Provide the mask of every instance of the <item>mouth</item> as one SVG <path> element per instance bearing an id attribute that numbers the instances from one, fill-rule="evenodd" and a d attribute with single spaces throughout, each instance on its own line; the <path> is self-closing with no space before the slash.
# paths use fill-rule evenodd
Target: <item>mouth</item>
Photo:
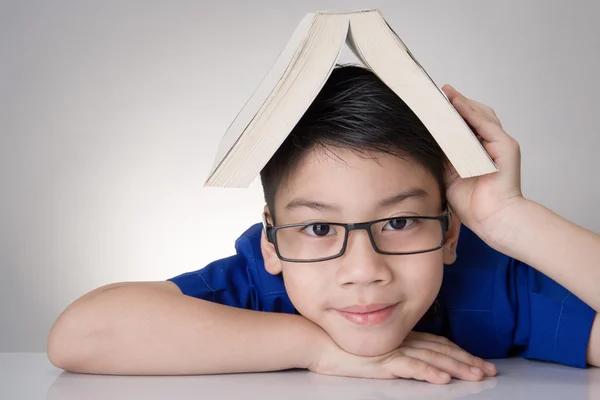
<path id="1" fill-rule="evenodd" d="M 336 312 L 350 322 L 360 325 L 375 325 L 383 323 L 390 318 L 399 303 L 396 303 L 391 305 L 387 304 L 375 304 L 363 306 L 354 306 L 341 309 L 335 309 Z"/>

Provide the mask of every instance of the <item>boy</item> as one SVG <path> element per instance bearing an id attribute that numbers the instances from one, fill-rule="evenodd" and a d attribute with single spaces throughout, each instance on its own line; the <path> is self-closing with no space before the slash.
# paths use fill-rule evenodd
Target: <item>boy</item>
<path id="1" fill-rule="evenodd" d="M 479 380 L 496 374 L 495 366 L 480 359 L 516 355 L 582 367 L 600 364 L 600 328 L 595 315 L 600 308 L 600 237 L 570 223 L 522 196 L 520 186 L 520 158 L 518 144 L 504 132 L 492 109 L 468 99 L 449 86 L 442 88 L 456 109 L 476 131 L 501 172 L 472 179 L 460 179 L 449 166 L 440 148 L 410 109 L 370 71 L 356 66 L 337 67 L 303 118 L 261 172 L 266 201 L 263 224 L 252 225 L 236 242 L 237 254 L 162 282 L 117 283 L 96 289 L 71 304 L 58 319 L 49 335 L 48 354 L 53 365 L 76 372 L 119 374 L 193 374 L 266 371 L 303 367 L 318 373 L 369 378 L 411 378 L 445 384 L 452 378 Z"/>

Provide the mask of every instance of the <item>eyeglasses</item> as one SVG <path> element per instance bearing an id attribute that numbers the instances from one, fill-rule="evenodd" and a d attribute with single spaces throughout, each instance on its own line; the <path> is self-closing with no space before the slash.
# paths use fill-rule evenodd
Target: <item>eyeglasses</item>
<path id="1" fill-rule="evenodd" d="M 450 226 L 450 212 L 446 211 L 440 216 L 398 216 L 366 222 L 356 223 L 314 222 L 273 226 L 268 223 L 263 212 L 263 224 L 266 234 L 267 240 L 274 245 L 277 255 L 281 260 L 289 262 L 318 262 L 334 259 L 343 255 L 346 250 L 350 231 L 363 229 L 367 231 L 371 244 L 377 253 L 387 255 L 407 255 L 431 252 L 442 248 L 445 241 L 446 234 Z"/>

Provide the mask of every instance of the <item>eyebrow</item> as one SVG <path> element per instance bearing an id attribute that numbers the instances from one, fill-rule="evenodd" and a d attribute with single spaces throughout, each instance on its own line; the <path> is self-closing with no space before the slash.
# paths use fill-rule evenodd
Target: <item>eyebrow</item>
<path id="1" fill-rule="evenodd" d="M 410 198 L 424 198 L 429 196 L 429 193 L 423 189 L 415 187 L 404 191 L 390 197 L 384 199 L 379 203 L 379 207 L 382 208 L 388 207 L 392 205 L 396 205 Z"/>
<path id="2" fill-rule="evenodd" d="M 399 204 L 410 198 L 424 198 L 429 196 L 429 194 L 425 189 L 414 187 L 379 201 L 378 208 L 385 208 L 390 206 Z M 330 204 L 319 201 L 311 200 L 300 197 L 291 200 L 285 207 L 286 210 L 291 211 L 304 207 L 319 211 L 339 211 L 339 207 L 335 205 Z"/>

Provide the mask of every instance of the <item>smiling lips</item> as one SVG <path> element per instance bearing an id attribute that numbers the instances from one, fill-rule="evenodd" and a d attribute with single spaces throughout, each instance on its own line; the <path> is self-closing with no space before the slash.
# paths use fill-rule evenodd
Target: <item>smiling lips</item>
<path id="1" fill-rule="evenodd" d="M 386 304 L 375 304 L 364 306 L 354 306 L 336 310 L 340 315 L 349 321 L 361 325 L 374 325 L 382 323 L 388 319 L 391 316 L 397 305 L 397 303 L 392 305 Z"/>

